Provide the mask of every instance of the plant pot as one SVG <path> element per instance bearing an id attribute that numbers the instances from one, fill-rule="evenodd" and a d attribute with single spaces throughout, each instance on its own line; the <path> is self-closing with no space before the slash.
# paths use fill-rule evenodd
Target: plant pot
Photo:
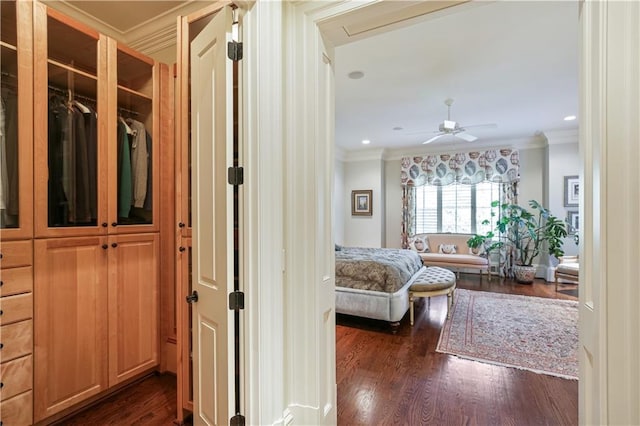
<path id="1" fill-rule="evenodd" d="M 515 276 L 517 282 L 525 284 L 532 284 L 534 280 L 536 268 L 532 266 L 514 265 L 513 269 Z"/>

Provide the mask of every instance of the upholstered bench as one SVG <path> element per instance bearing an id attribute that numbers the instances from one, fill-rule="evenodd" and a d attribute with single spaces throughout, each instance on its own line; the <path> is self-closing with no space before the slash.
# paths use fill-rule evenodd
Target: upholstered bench
<path id="1" fill-rule="evenodd" d="M 429 298 L 433 296 L 443 295 L 447 295 L 448 299 L 447 308 L 447 318 L 449 318 L 456 285 L 456 277 L 454 273 L 446 269 L 438 267 L 428 267 L 421 275 L 417 277 L 409 289 L 410 321 L 411 325 L 414 326 L 414 301 L 416 297 L 425 297 Z"/>

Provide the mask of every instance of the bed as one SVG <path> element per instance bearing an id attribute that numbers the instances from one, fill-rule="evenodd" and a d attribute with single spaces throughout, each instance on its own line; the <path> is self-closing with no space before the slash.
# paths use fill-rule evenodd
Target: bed
<path id="1" fill-rule="evenodd" d="M 397 326 L 409 308 L 408 289 L 413 282 L 425 268 L 418 253 L 412 250 L 381 248 L 368 248 L 344 247 L 336 246 L 335 256 L 336 262 L 336 313 L 387 321 L 391 323 L 392 327 Z"/>

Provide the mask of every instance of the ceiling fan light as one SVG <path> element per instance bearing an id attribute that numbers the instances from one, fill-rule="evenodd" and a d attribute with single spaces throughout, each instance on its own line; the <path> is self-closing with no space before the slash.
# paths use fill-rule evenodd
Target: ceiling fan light
<path id="1" fill-rule="evenodd" d="M 444 129 L 450 130 L 454 130 L 456 127 L 456 122 L 454 121 L 448 120 L 444 120 L 443 125 Z"/>

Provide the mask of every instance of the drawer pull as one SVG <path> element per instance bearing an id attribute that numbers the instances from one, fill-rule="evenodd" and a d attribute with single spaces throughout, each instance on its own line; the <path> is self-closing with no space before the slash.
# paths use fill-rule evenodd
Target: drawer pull
<path id="1" fill-rule="evenodd" d="M 117 222 L 112 222 L 112 227 L 117 227 L 118 223 L 117 225 Z"/>
<path id="2" fill-rule="evenodd" d="M 0 309 L 0 316 L 3 315 L 3 310 Z"/>
<path id="3" fill-rule="evenodd" d="M 115 248 L 119 245 L 117 243 L 113 243 L 110 245 L 114 248 Z"/>
<path id="4" fill-rule="evenodd" d="M 183 228 L 185 227 L 185 223 L 181 222 L 179 222 L 178 226 L 180 227 L 178 228 Z"/>
<path id="5" fill-rule="evenodd" d="M 2 382 L 0 382 L 0 388 L 1 390 L 4 386 L 4 383 Z"/>
<path id="6" fill-rule="evenodd" d="M 4 284 L 4 282 L 0 280 L 0 286 L 1 288 Z"/>
<path id="7" fill-rule="evenodd" d="M 103 244 L 102 246 L 103 247 L 101 248 L 106 250 L 108 247 L 108 245 L 107 244 Z"/>
<path id="8" fill-rule="evenodd" d="M 4 344 L 2 343 L 0 343 L 0 350 L 2 350 L 4 346 Z"/>
<path id="9" fill-rule="evenodd" d="M 183 252 L 187 249 L 185 247 L 181 246 L 180 248 L 179 246 L 179 251 L 182 252 Z"/>
<path id="10" fill-rule="evenodd" d="M 103 222 L 101 225 L 101 226 L 106 228 L 107 226 L 108 228 L 108 224 L 107 222 Z"/>

